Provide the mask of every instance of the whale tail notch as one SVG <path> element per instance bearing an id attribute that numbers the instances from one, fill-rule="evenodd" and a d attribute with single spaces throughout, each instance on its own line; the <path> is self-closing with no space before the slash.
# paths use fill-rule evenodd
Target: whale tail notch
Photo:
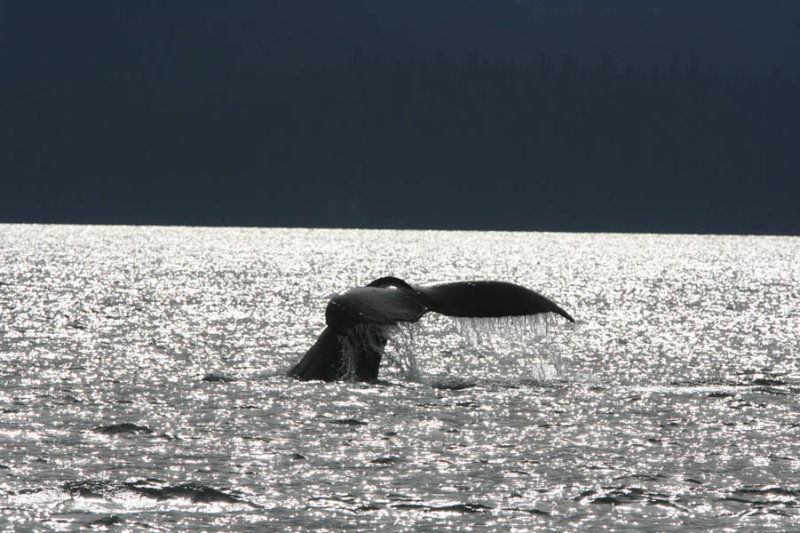
<path id="1" fill-rule="evenodd" d="M 342 379 L 357 381 L 376 381 L 385 346 L 388 340 L 387 328 L 400 322 L 415 322 L 429 311 L 449 316 L 478 318 L 533 315 L 552 312 L 574 323 L 572 316 L 546 297 L 522 286 L 500 281 L 475 281 L 444 283 L 426 286 L 414 286 L 396 277 L 382 277 L 363 287 L 354 288 L 331 298 L 326 309 L 326 328 L 300 361 L 290 369 L 289 375 L 302 380 L 318 380 L 331 381 Z"/>

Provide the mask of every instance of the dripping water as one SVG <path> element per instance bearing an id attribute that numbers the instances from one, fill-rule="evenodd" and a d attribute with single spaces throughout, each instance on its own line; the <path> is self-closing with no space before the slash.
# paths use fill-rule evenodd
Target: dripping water
<path id="1" fill-rule="evenodd" d="M 399 368 L 406 380 L 411 381 L 420 381 L 420 376 L 419 365 L 415 354 L 418 342 L 416 340 L 420 327 L 415 324 L 401 322 L 390 328 L 390 339 L 395 349 L 387 351 L 385 354 L 387 359 Z"/>
<path id="2" fill-rule="evenodd" d="M 367 354 L 376 354 L 383 355 L 385 346 L 390 334 L 391 327 L 372 324 L 359 324 L 352 327 L 347 335 L 339 337 L 339 347 L 342 353 L 342 367 L 341 371 L 342 379 L 349 381 L 359 381 L 358 370 L 359 365 L 363 365 L 368 358 Z"/>
<path id="3" fill-rule="evenodd" d="M 488 353 L 494 356 L 497 367 L 502 367 L 504 362 L 521 361 L 531 379 L 544 380 L 563 377 L 564 365 L 558 345 L 550 341 L 550 326 L 558 320 L 555 314 L 545 314 L 501 317 L 442 317 L 447 321 L 441 333 L 423 322 L 409 323 L 401 322 L 394 326 L 385 327 L 383 331 L 389 337 L 390 347 L 384 351 L 385 359 L 399 369 L 404 378 L 409 381 L 421 381 L 420 365 L 418 355 L 430 351 L 429 342 L 431 336 L 451 335 L 458 338 L 458 342 L 466 341 L 467 345 L 454 350 L 453 354 L 471 356 L 475 353 Z"/>

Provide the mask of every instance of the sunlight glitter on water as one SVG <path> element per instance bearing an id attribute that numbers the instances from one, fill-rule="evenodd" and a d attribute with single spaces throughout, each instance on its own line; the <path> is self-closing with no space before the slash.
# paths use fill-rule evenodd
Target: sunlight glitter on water
<path id="1" fill-rule="evenodd" d="M 0 524 L 25 530 L 71 530 L 118 515 L 121 529 L 251 530 L 276 529 L 580 530 L 792 529 L 797 522 L 800 426 L 795 423 L 799 390 L 800 238 L 251 229 L 1 226 L 0 231 L 0 407 L 4 425 L 0 437 Z M 450 319 L 429 316 L 386 349 L 402 363 L 383 365 L 380 384 L 296 382 L 282 375 L 322 331 L 327 296 L 391 273 L 412 283 L 497 278 L 526 285 L 554 299 L 578 320 L 578 327 L 551 322 L 544 337 L 526 326 L 473 343 Z M 226 379 L 202 381 L 211 372 Z"/>

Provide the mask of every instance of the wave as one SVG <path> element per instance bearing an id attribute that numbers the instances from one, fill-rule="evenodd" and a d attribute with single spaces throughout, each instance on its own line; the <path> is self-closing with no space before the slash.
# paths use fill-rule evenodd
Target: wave
<path id="1" fill-rule="evenodd" d="M 255 505 L 235 495 L 200 483 L 188 482 L 171 485 L 165 485 L 159 480 L 148 479 L 129 482 L 120 482 L 88 479 L 63 483 L 61 490 L 73 498 L 77 497 L 90 499 L 115 500 L 128 498 L 132 496 L 141 497 L 159 502 L 174 500 L 182 500 L 197 504 L 215 503 Z"/>
<path id="2" fill-rule="evenodd" d="M 137 425 L 132 423 L 118 423 L 104 426 L 100 426 L 93 428 L 93 431 L 99 433 L 107 435 L 125 435 L 148 434 L 152 434 L 152 430 L 149 427 Z"/>

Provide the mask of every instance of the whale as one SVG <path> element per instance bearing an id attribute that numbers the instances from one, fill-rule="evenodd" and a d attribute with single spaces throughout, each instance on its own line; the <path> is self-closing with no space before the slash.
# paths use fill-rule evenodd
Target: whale
<path id="1" fill-rule="evenodd" d="M 325 311 L 326 327 L 301 359 L 288 371 L 288 375 L 303 381 L 318 380 L 329 382 L 340 380 L 375 382 L 378 378 L 380 366 L 390 334 L 390 328 L 401 323 L 413 323 L 429 312 L 455 317 L 489 318 L 550 314 L 558 316 L 572 323 L 575 319 L 552 300 L 526 287 L 503 281 L 462 281 L 424 285 L 412 285 L 397 277 L 387 276 L 379 278 L 364 286 L 352 288 L 330 298 Z"/>

